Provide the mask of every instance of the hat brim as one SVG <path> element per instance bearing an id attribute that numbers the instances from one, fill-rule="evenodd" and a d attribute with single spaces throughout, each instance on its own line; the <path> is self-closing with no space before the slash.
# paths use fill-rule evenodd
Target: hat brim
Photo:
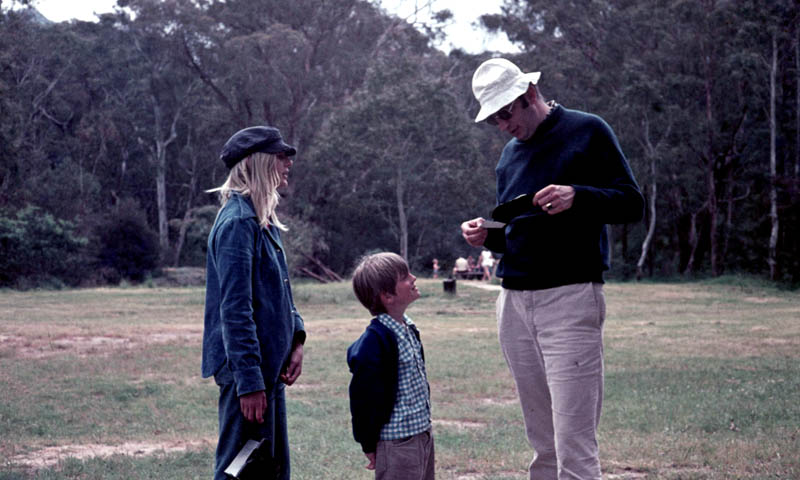
<path id="1" fill-rule="evenodd" d="M 257 149 L 250 153 L 260 152 L 264 153 L 273 154 L 283 153 L 287 156 L 292 156 L 296 155 L 296 149 L 282 141 L 273 142 L 265 146 L 265 148 Z"/>
<path id="2" fill-rule="evenodd" d="M 476 123 L 486 120 L 490 116 L 512 102 L 527 91 L 529 84 L 536 85 L 541 75 L 541 72 L 529 72 L 521 75 L 515 82 L 513 86 L 497 94 L 487 101 L 483 103 L 474 121 Z"/>

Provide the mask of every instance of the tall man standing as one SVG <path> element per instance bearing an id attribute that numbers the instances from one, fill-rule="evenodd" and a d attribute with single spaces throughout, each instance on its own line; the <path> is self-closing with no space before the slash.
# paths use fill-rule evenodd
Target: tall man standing
<path id="1" fill-rule="evenodd" d="M 508 60 L 497 58 L 482 63 L 472 77 L 473 92 L 481 107 L 475 122 L 485 121 L 512 135 L 496 167 L 498 205 L 526 194 L 528 204 L 501 229 L 482 229 L 483 218 L 470 219 L 461 225 L 463 238 L 472 246 L 483 246 L 502 255 L 497 272 L 504 286 L 497 301 L 498 335 L 502 350 L 517 387 L 529 441 L 535 452 L 529 468 L 530 479 L 601 479 L 597 433 L 603 394 L 603 352 L 602 333 L 605 314 L 602 273 L 608 269 L 608 242 L 606 224 L 635 222 L 642 219 L 644 200 L 613 130 L 598 116 L 562 107 L 553 101 L 545 102 L 537 86 L 541 72 L 525 73 Z"/>

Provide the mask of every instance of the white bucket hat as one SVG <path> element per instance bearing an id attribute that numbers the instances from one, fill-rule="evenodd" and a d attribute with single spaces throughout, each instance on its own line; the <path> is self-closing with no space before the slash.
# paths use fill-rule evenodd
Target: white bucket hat
<path id="1" fill-rule="evenodd" d="M 502 58 L 493 58 L 482 63 L 476 70 L 472 79 L 473 94 L 480 104 L 481 108 L 474 122 L 480 122 L 510 103 L 527 91 L 529 84 L 537 84 L 542 72 L 523 73 L 514 63 Z"/>

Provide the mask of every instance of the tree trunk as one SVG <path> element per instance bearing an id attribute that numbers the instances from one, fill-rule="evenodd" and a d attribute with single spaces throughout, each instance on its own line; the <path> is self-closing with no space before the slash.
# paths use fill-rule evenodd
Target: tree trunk
<path id="1" fill-rule="evenodd" d="M 698 242 L 696 225 L 698 212 L 693 212 L 690 216 L 690 224 L 688 241 L 690 248 L 690 254 L 684 271 L 684 275 L 691 275 L 693 272 L 694 264 Z"/>
<path id="2" fill-rule="evenodd" d="M 178 236 L 174 250 L 172 263 L 175 268 L 179 267 L 180 257 L 185 240 L 187 231 L 193 217 L 194 209 L 187 206 L 187 210 L 185 212 L 179 229 Z"/>
<path id="3" fill-rule="evenodd" d="M 177 268 L 179 266 L 180 257 L 185 240 L 187 230 L 192 219 L 194 210 L 187 207 L 180 225 L 177 241 L 173 253 L 172 265 Z"/>
<path id="4" fill-rule="evenodd" d="M 772 41 L 772 56 L 770 68 L 770 103 L 769 112 L 770 146 L 769 173 L 770 185 L 769 195 L 770 203 L 770 211 L 769 215 L 771 223 L 769 242 L 768 260 L 770 279 L 774 281 L 776 279 L 777 261 L 777 245 L 779 229 L 779 220 L 777 210 L 777 186 L 776 163 L 776 84 L 777 62 L 777 34 L 773 32 Z"/>
<path id="5" fill-rule="evenodd" d="M 656 167 L 656 160 L 654 156 L 650 157 L 650 169 L 651 179 L 649 196 L 648 200 L 649 214 L 648 227 L 645 239 L 642 244 L 641 253 L 640 257 L 637 263 L 636 276 L 637 280 L 641 279 L 643 275 L 643 268 L 654 233 L 656 224 L 656 200 L 657 196 Z"/>
<path id="6" fill-rule="evenodd" d="M 155 165 L 158 224 L 159 245 L 163 261 L 168 259 L 169 246 L 166 189 L 166 159 L 168 146 L 177 138 L 177 123 L 181 114 L 180 107 L 174 113 L 168 134 L 162 140 L 163 112 L 161 106 L 154 92 L 150 93 L 154 116 L 154 140 L 155 148 L 153 161 Z M 191 90 L 191 85 L 187 93 Z"/>
<path id="7" fill-rule="evenodd" d="M 718 231 L 717 227 L 718 217 L 718 206 L 716 190 L 716 180 L 715 169 L 713 159 L 709 159 L 709 163 L 707 173 L 708 203 L 709 225 L 709 254 L 711 266 L 711 272 L 714 277 L 719 276 L 719 269 L 717 256 L 718 244 Z"/>
<path id="8" fill-rule="evenodd" d="M 717 253 L 717 226 L 718 208 L 716 188 L 716 176 L 714 156 L 713 126 L 712 128 L 713 117 L 711 111 L 712 107 L 710 91 L 710 86 L 707 86 L 707 103 L 706 105 L 709 134 L 706 157 L 705 159 L 707 195 L 706 206 L 708 212 L 709 222 L 709 253 L 711 268 L 711 273 L 714 277 L 718 276 Z M 693 229 L 696 233 L 696 214 L 692 216 L 693 225 Z M 692 257 L 694 257 L 695 242 L 693 249 Z"/>
<path id="9" fill-rule="evenodd" d="M 796 114 L 795 137 L 796 135 L 795 148 L 794 181 L 792 182 L 793 188 L 793 193 L 797 193 L 798 182 L 800 181 L 800 28 L 796 28 L 796 35 L 794 45 L 795 49 L 796 103 Z"/>
<path id="10" fill-rule="evenodd" d="M 303 253 L 304 257 L 314 263 L 323 273 L 325 277 L 327 277 L 328 281 L 334 281 L 338 282 L 345 281 L 342 277 L 331 269 L 321 261 L 315 257 L 309 254 Z M 302 270 L 308 270 L 303 268 Z M 319 276 L 322 277 L 322 275 Z"/>
<path id="11" fill-rule="evenodd" d="M 166 145 L 161 141 L 156 139 L 156 186 L 158 219 L 158 224 L 159 244 L 162 254 L 166 254 L 169 247 L 166 192 Z"/>
<path id="12" fill-rule="evenodd" d="M 650 161 L 650 191 L 648 197 L 648 211 L 649 215 L 647 232 L 642 245 L 640 258 L 637 263 L 636 276 L 637 280 L 641 279 L 643 275 L 643 268 L 648 256 L 649 248 L 653 238 L 657 221 L 657 169 L 658 149 L 663 140 L 669 138 L 672 126 L 671 121 L 663 132 L 660 140 L 654 144 L 651 139 L 649 125 L 649 120 L 646 113 L 642 121 L 643 131 L 643 144 L 646 154 Z M 652 258 L 650 264 L 650 273 L 652 276 Z"/>
<path id="13" fill-rule="evenodd" d="M 182 248 L 185 242 L 186 232 L 194 214 L 193 201 L 196 189 L 197 181 L 197 155 L 191 154 L 188 155 L 191 160 L 191 167 L 189 171 L 189 183 L 184 216 L 181 223 L 178 236 L 174 250 L 173 257 L 173 266 L 178 267 Z M 189 152 L 191 143 L 191 135 L 189 133 L 186 144 L 186 150 Z"/>
<path id="14" fill-rule="evenodd" d="M 304 267 L 300 267 L 300 271 L 307 276 L 315 279 L 321 283 L 329 283 L 329 280 L 319 275 Z"/>
<path id="15" fill-rule="evenodd" d="M 706 206 L 709 217 L 709 239 L 711 272 L 714 277 L 719 275 L 717 260 L 717 251 L 718 247 L 717 230 L 718 204 L 716 190 L 715 141 L 714 128 L 713 105 L 713 85 L 715 70 L 713 50 L 703 42 L 703 56 L 705 67 L 705 77 L 704 81 L 705 93 L 707 140 L 705 159 L 707 194 Z M 708 12 L 715 10 L 716 1 L 707 2 Z M 693 215 L 693 223 L 695 218 Z"/>
<path id="16" fill-rule="evenodd" d="M 398 161 L 396 173 L 396 197 L 398 218 L 400 249 L 400 255 L 408 262 L 408 221 L 405 209 L 404 199 L 405 195 L 405 187 L 402 169 L 403 166 Z"/>
<path id="17" fill-rule="evenodd" d="M 726 209 L 724 213 L 724 222 L 725 228 L 723 229 L 721 251 L 721 257 L 723 260 L 723 270 L 726 269 L 725 259 L 727 259 L 729 250 L 730 238 L 733 228 L 734 193 L 733 169 L 729 167 L 724 185 L 725 191 L 725 205 Z"/>

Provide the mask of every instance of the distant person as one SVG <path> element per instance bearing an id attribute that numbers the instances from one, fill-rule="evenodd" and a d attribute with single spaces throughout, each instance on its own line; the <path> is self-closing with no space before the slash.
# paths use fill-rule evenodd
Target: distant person
<path id="1" fill-rule="evenodd" d="M 238 131 L 223 146 L 220 158 L 231 171 L 223 185 L 212 190 L 219 192 L 222 205 L 208 238 L 207 275 L 202 361 L 202 377 L 213 376 L 219 388 L 219 439 L 216 453 L 215 480 L 227 479 L 224 471 L 248 440 L 269 440 L 269 450 L 279 468 L 278 479 L 290 479 L 290 467 L 284 387 L 293 384 L 301 374 L 305 334 L 303 322 L 294 305 L 281 235 L 286 228 L 274 213 L 280 197 L 276 189 L 288 186 L 288 176 L 296 150 L 284 142 L 277 128 L 258 126 Z"/>
<path id="2" fill-rule="evenodd" d="M 502 278 L 502 289 L 497 302 L 498 334 L 503 353 L 517 386 L 529 441 L 536 452 L 529 468 L 530 479 L 601 479 L 597 431 L 603 396 L 603 354 L 602 333 L 605 314 L 602 273 L 608 269 L 609 244 L 605 224 L 640 221 L 643 213 L 643 198 L 626 159 L 611 128 L 598 116 L 562 107 L 554 101 L 545 101 L 537 85 L 541 73 L 524 73 L 508 59 L 496 58 L 483 62 L 473 74 L 472 90 L 481 107 L 475 122 L 485 121 L 514 137 L 506 144 L 496 168 L 497 202 L 503 204 L 522 195 L 530 195 L 529 210 L 510 219 L 496 219 L 508 223 L 504 228 L 482 229 L 483 217 L 463 222 L 462 233 L 468 244 L 503 254 L 496 275 Z"/>
<path id="3" fill-rule="evenodd" d="M 468 266 L 468 270 L 471 272 L 475 272 L 477 268 L 478 268 L 474 258 L 470 255 L 467 258 Z"/>
<path id="4" fill-rule="evenodd" d="M 374 317 L 360 338 L 347 349 L 347 361 L 352 377 L 349 389 L 353 434 L 368 459 L 367 469 L 374 470 L 376 480 L 434 480 L 434 444 L 432 432 L 430 393 L 420 335 L 415 325 L 405 313 L 408 306 L 421 296 L 404 258 L 392 253 L 378 253 L 364 258 L 353 273 L 353 286 L 356 296 Z"/>
<path id="5" fill-rule="evenodd" d="M 453 274 L 454 278 L 462 277 L 466 275 L 469 271 L 469 264 L 467 259 L 463 257 L 458 257 L 455 261 L 453 270 Z"/>
<path id="6" fill-rule="evenodd" d="M 434 279 L 438 279 L 438 275 L 440 270 L 440 265 L 439 267 L 438 259 L 434 258 L 432 262 L 432 267 L 433 273 L 432 278 Z"/>
<path id="7" fill-rule="evenodd" d="M 479 258 L 480 266 L 483 272 L 482 281 L 490 281 L 492 274 L 492 268 L 494 264 L 494 259 L 491 252 L 485 248 L 481 253 Z"/>

